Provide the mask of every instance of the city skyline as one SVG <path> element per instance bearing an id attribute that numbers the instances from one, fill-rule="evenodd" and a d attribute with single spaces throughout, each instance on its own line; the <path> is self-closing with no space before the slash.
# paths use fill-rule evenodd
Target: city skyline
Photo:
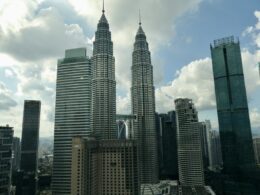
<path id="1" fill-rule="evenodd" d="M 221 31 L 216 34 L 209 33 L 205 39 L 211 40 L 202 45 L 203 51 L 194 51 L 194 43 L 198 37 L 195 32 L 193 38 L 183 41 L 184 48 L 189 44 L 192 49 L 182 49 L 178 46 L 177 39 L 181 32 L 177 29 L 171 30 L 171 26 L 177 25 L 179 21 L 170 22 L 168 17 L 173 17 L 172 21 L 179 17 L 194 25 L 205 12 L 205 7 L 211 8 L 220 6 L 221 0 L 217 3 L 200 1 L 185 5 L 175 0 L 171 5 L 179 5 L 179 14 L 168 15 L 170 11 L 165 8 L 167 4 L 162 4 L 162 8 L 166 13 L 154 20 L 150 9 L 142 10 L 144 4 L 140 3 L 143 25 L 149 35 L 148 40 L 151 44 L 151 48 L 155 75 L 156 99 L 157 111 L 164 112 L 174 109 L 173 100 L 180 96 L 194 99 L 200 114 L 200 120 L 205 120 L 207 115 L 213 123 L 213 128 L 217 129 L 216 111 L 214 107 L 214 91 L 211 80 L 211 64 L 209 50 L 209 43 L 216 38 L 225 37 L 230 33 L 239 37 L 241 41 L 242 56 L 244 61 L 246 82 L 249 95 L 249 102 L 253 132 L 260 132 L 258 118 L 260 118 L 259 109 L 259 100 L 257 100 L 260 79 L 256 70 L 257 77 L 253 74 L 259 58 L 259 45 L 249 46 L 254 43 L 249 37 L 254 35 L 256 41 L 259 34 L 259 27 L 253 25 L 257 24 L 256 17 L 260 17 L 256 6 L 251 5 L 246 7 L 246 20 L 241 20 L 241 25 L 234 24 L 234 30 Z M 0 58 L 3 62 L 0 66 L 1 86 L 0 94 L 6 104 L 1 104 L 0 112 L 4 123 L 8 123 L 14 127 L 15 135 L 20 136 L 22 109 L 20 102 L 32 95 L 42 100 L 43 112 L 42 126 L 40 131 L 42 137 L 53 135 L 54 103 L 54 91 L 56 59 L 63 57 L 58 51 L 75 47 L 84 46 L 88 47 L 88 55 L 92 53 L 90 45 L 86 43 L 87 37 L 91 43 L 94 33 L 95 23 L 103 2 L 88 1 L 91 9 L 86 9 L 86 13 L 83 12 L 84 8 L 80 11 L 75 2 L 67 5 L 52 4 L 46 0 L 40 4 L 36 3 L 29 5 L 25 5 L 24 16 L 28 14 L 35 19 L 22 18 L 26 21 L 16 20 L 14 16 L 14 22 L 22 22 L 16 27 L 21 29 L 17 32 L 22 42 L 30 29 L 34 34 L 36 29 L 42 30 L 40 24 L 45 25 L 48 20 L 51 26 L 55 22 L 63 26 L 67 36 L 71 38 L 71 44 L 58 45 L 58 49 L 53 52 L 56 56 L 54 61 L 52 54 L 44 53 L 45 44 L 39 48 L 32 44 L 33 52 L 26 47 L 27 54 L 11 50 L 4 44 L 10 35 L 7 29 L 14 33 L 16 29 L 11 29 L 12 22 L 8 23 L 4 22 L 6 18 L 5 11 L 0 17 L 3 22 L 1 29 L 4 36 L 3 41 L 0 45 L 1 51 Z M 138 24 L 138 7 L 131 7 L 133 13 L 129 14 L 130 29 L 129 33 L 125 33 L 125 27 L 116 17 L 128 3 L 120 3 L 116 1 L 106 1 L 107 14 L 113 33 L 112 40 L 115 44 L 116 74 L 118 86 L 118 99 L 117 103 L 118 113 L 130 113 L 129 84 L 130 79 L 131 51 L 134 38 L 136 24 Z M 168 26 L 163 25 L 161 34 L 166 36 L 158 37 L 154 36 L 159 32 L 153 26 L 160 24 L 160 20 L 164 20 Z M 201 68 L 205 68 L 205 73 L 201 75 L 201 80 L 195 82 L 194 74 Z M 63 14 L 62 7 L 74 12 L 78 11 L 76 16 L 71 18 Z M 174 48 L 160 45 L 177 43 Z M 200 81 L 205 81 L 205 88 L 200 89 Z M 49 30 L 38 36 L 48 37 Z M 171 55 L 162 55 L 162 51 L 170 52 Z M 197 99 L 200 92 L 205 98 Z M 119 50 L 120 46 L 122 51 L 127 54 L 120 54 Z M 188 83 L 184 83 L 178 87 L 186 78 Z M 160 60 L 165 61 L 171 60 L 160 64 Z M 15 117 L 11 112 L 18 113 Z M 175 36 L 175 42 L 170 38 Z M 153 5 L 146 2 L 148 7 Z M 160 77 L 161 71 L 165 72 Z M 195 52 L 191 56 L 189 52 Z M 240 17 L 238 12 L 235 16 Z M 125 40 L 126 35 L 130 38 Z M 12 8 L 7 6 L 7 10 Z M 254 79 L 259 79 L 255 83 Z M 60 17 L 61 21 L 56 18 Z M 184 86 L 185 90 L 181 91 Z"/>

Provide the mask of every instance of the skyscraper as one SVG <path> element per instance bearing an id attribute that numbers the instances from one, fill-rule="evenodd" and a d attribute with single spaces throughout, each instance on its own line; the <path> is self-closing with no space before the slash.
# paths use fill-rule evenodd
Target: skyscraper
<path id="1" fill-rule="evenodd" d="M 105 12 L 103 7 L 102 15 L 97 26 L 97 30 L 95 34 L 95 39 L 93 48 L 92 67 L 93 65 L 92 92 L 92 105 L 91 114 L 92 118 L 91 122 L 92 128 L 94 132 L 98 139 L 117 139 L 116 124 L 116 92 L 115 69 L 115 60 L 113 54 L 113 44 L 111 40 L 111 33 L 109 30 L 109 25 L 104 13 Z"/>
<path id="2" fill-rule="evenodd" d="M 134 49 L 132 56 L 132 83 L 131 92 L 132 110 L 132 114 L 136 115 L 137 119 L 133 123 L 134 138 L 137 140 L 139 149 L 138 153 L 139 157 L 139 166 L 141 173 L 141 183 L 158 183 L 158 172 L 159 168 L 158 165 L 157 136 L 155 122 L 155 99 L 153 81 L 153 66 L 152 68 L 150 53 L 148 44 L 146 40 L 146 36 L 143 30 L 140 21 L 138 31 L 135 38 Z"/>
<path id="3" fill-rule="evenodd" d="M 219 167 L 223 164 L 222 161 L 221 145 L 220 142 L 219 132 L 215 130 L 210 130 L 209 133 L 209 165 L 211 169 L 213 169 Z"/>
<path id="4" fill-rule="evenodd" d="M 21 161 L 20 168 L 22 172 L 22 186 L 17 187 L 17 193 L 23 195 L 33 195 L 37 193 L 38 173 L 38 154 L 39 134 L 40 120 L 41 102 L 33 100 L 25 100 L 24 104 L 23 123 L 22 129 L 21 152 Z"/>
<path id="5" fill-rule="evenodd" d="M 70 194 L 71 170 L 71 154 L 72 138 L 75 136 L 87 137 L 91 132 L 90 126 L 91 116 L 91 60 L 86 55 L 86 48 L 78 48 L 76 49 L 70 49 L 65 51 L 65 58 L 58 61 L 57 75 L 56 92 L 55 124 L 54 135 L 54 158 L 53 167 L 52 188 L 53 194 L 61 194 L 63 195 Z"/>
<path id="6" fill-rule="evenodd" d="M 200 186 L 204 185 L 204 180 L 203 163 L 201 142 L 200 131 L 200 124 L 198 121 L 198 117 L 197 112 L 193 103 L 191 99 L 182 99 L 180 98 L 175 100 L 176 115 L 177 129 L 178 167 L 179 171 L 179 179 L 182 186 Z"/>
<path id="7" fill-rule="evenodd" d="M 219 125 L 224 169 L 224 173 L 231 175 L 240 175 L 240 172 L 247 172 L 248 168 L 254 167 L 255 163 L 249 114 L 244 78 L 239 41 L 235 41 L 233 37 L 227 37 L 219 40 L 215 40 L 213 45 L 211 45 L 211 50 L 213 69 L 215 88 L 216 99 Z"/>
<path id="8" fill-rule="evenodd" d="M 257 137 L 253 139 L 253 140 L 254 149 L 256 162 L 259 166 L 260 164 L 260 137 Z"/>
<path id="9" fill-rule="evenodd" d="M 13 155 L 12 159 L 13 157 L 12 164 L 12 171 L 15 171 L 20 169 L 20 159 L 21 149 L 20 138 L 16 137 L 14 137 L 13 140 Z"/>
<path id="10" fill-rule="evenodd" d="M 0 126 L 0 194 L 3 195 L 9 195 L 11 190 L 10 188 L 11 186 L 11 173 L 12 155 L 12 151 L 13 133 L 13 128 L 8 126 Z"/>
<path id="11" fill-rule="evenodd" d="M 209 132 L 207 130 L 207 126 L 205 122 L 200 122 L 200 133 L 201 139 L 202 153 L 203 161 L 204 169 L 207 169 L 209 165 L 209 159 L 208 142 L 208 134 Z"/>
<path id="12" fill-rule="evenodd" d="M 166 114 L 160 114 L 156 115 L 157 119 L 157 124 L 158 139 L 157 139 L 159 143 L 158 146 L 159 151 L 158 152 L 159 156 L 160 174 L 160 179 L 171 179 L 178 180 L 178 171 L 177 150 L 177 141 L 176 137 L 177 137 L 176 115 L 175 111 L 171 111 Z"/>

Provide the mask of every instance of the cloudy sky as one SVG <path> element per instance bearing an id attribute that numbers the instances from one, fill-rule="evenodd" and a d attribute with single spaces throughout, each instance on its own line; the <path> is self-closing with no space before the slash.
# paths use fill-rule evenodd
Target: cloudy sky
<path id="1" fill-rule="evenodd" d="M 130 113 L 130 71 L 134 37 L 138 27 L 138 10 L 141 9 L 143 29 L 146 33 L 150 47 L 154 69 L 154 78 L 156 90 L 156 110 L 161 113 L 174 109 L 174 99 L 180 97 L 192 98 L 199 112 L 199 120 L 211 119 L 214 128 L 218 129 L 210 52 L 209 46 L 212 40 L 232 35 L 239 38 L 241 47 L 250 111 L 250 117 L 254 134 L 260 134 L 260 80 L 257 63 L 260 59 L 260 7 L 259 0 L 246 1 L 242 0 L 110 0 L 105 0 L 106 15 L 109 22 L 114 44 L 114 53 L 116 60 L 117 99 L 117 113 Z M 9 124 L 14 127 L 16 136 L 21 136 L 21 130 L 23 106 L 24 99 L 36 99 L 42 101 L 41 124 L 40 135 L 44 137 L 53 135 L 53 129 L 55 98 L 55 87 L 57 59 L 63 58 L 65 49 L 79 47 L 87 47 L 88 55 L 92 56 L 92 44 L 97 23 L 101 15 L 102 0 L 0 0 L 0 125 Z"/>

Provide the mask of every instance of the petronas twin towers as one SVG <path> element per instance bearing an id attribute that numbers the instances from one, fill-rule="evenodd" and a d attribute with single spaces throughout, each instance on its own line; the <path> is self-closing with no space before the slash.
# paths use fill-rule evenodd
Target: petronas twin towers
<path id="1" fill-rule="evenodd" d="M 138 166 L 141 172 L 140 175 L 141 183 L 158 183 L 158 164 L 157 145 L 155 121 L 155 102 L 153 80 L 153 69 L 148 44 L 146 40 L 146 36 L 143 30 L 140 21 L 139 23 L 139 28 L 135 38 L 134 49 L 132 56 L 132 85 L 131 89 L 132 113 L 137 119 L 134 123 L 134 138 L 138 143 L 138 156 L 139 160 Z M 116 139 L 116 93 L 115 70 L 115 60 L 113 56 L 113 44 L 111 40 L 111 33 L 109 30 L 109 25 L 103 10 L 101 18 L 98 24 L 98 28 L 95 35 L 93 58 L 92 101 L 92 128 L 97 137 L 101 139 Z"/>
<path id="2" fill-rule="evenodd" d="M 109 30 L 109 25 L 103 10 L 103 12 L 98 24 L 97 30 L 95 34 L 95 38 L 93 52 L 92 63 L 93 67 L 92 76 L 92 116 L 91 123 L 93 131 L 99 139 L 116 139 L 116 92 L 115 69 L 115 60 L 113 54 L 113 44 L 111 40 L 111 33 Z"/>
<path id="3" fill-rule="evenodd" d="M 150 53 L 147 41 L 146 40 L 146 36 L 143 30 L 140 21 L 138 31 L 135 38 L 134 49 L 132 57 L 132 83 L 131 92 L 132 110 L 132 114 L 136 115 L 137 119 L 134 123 L 133 127 L 134 129 L 134 139 L 136 139 L 138 143 L 139 168 L 141 171 L 141 183 L 158 183 L 158 161 L 156 132 L 155 121 L 155 102 L 153 80 L 153 66 L 152 68 Z"/>
<path id="4" fill-rule="evenodd" d="M 105 16 L 104 8 L 96 30 L 92 59 L 87 58 L 84 50 L 80 49 L 66 51 L 66 57 L 58 62 L 57 82 L 58 90 L 56 96 L 60 98 L 56 100 L 54 147 L 54 162 L 52 186 L 53 190 L 53 194 L 70 194 L 69 184 L 72 173 L 69 165 L 71 164 L 71 141 L 80 131 L 80 136 L 85 137 L 93 135 L 99 140 L 113 140 L 117 139 L 116 123 L 116 92 L 115 69 L 115 59 L 113 55 L 113 44 L 111 40 L 111 33 L 109 29 L 109 24 Z M 159 181 L 158 174 L 158 165 L 157 140 L 155 122 L 155 102 L 153 80 L 153 69 L 148 44 L 146 40 L 146 36 L 143 30 L 140 21 L 138 31 L 135 38 L 134 49 L 132 56 L 132 85 L 131 90 L 132 114 L 136 116 L 133 126 L 133 137 L 137 143 L 137 150 L 138 166 L 141 184 L 156 183 Z M 63 70 L 74 72 L 75 78 L 64 77 Z M 75 73 L 77 63 L 79 63 L 83 71 Z M 82 116 L 88 117 L 84 124 L 79 121 Z M 76 89 L 74 94 L 70 93 L 71 86 Z M 61 96 L 59 91 L 63 91 L 68 88 L 68 91 Z M 87 75 L 83 72 L 87 70 Z M 70 128 L 66 127 L 70 124 Z"/>

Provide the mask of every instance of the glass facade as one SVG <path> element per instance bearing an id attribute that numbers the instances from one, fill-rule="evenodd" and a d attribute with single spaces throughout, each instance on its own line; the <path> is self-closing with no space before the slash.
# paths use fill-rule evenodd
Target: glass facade
<path id="1" fill-rule="evenodd" d="M 11 169 L 12 155 L 12 151 L 13 133 L 13 128 L 8 126 L 2 127 L 4 126 L 0 126 L 0 194 L 3 195 L 8 195 L 10 194 L 11 180 Z"/>
<path id="2" fill-rule="evenodd" d="M 159 159 L 160 173 L 159 171 L 160 180 L 165 179 L 163 180 L 168 179 L 177 180 L 178 178 L 178 171 L 177 150 L 177 140 L 176 135 L 177 137 L 176 115 L 175 111 L 171 111 L 167 113 L 169 114 L 156 114 L 156 122 L 158 138 L 158 149 Z"/>
<path id="3" fill-rule="evenodd" d="M 216 99 L 220 134 L 224 168 L 224 172 L 230 174 L 239 174 L 239 171 L 244 171 L 248 168 L 254 166 L 255 162 L 253 148 L 251 130 L 245 84 L 239 42 L 235 41 L 233 37 L 229 37 L 223 39 L 217 40 L 211 46 L 211 50 L 213 69 L 215 88 Z"/>
<path id="4" fill-rule="evenodd" d="M 52 193 L 64 195 L 71 193 L 70 187 L 71 179 L 71 154 L 72 138 L 75 136 L 80 136 L 85 137 L 89 136 L 91 132 L 90 128 L 91 112 L 91 81 L 92 75 L 91 70 L 91 60 L 86 55 L 86 48 L 78 48 L 76 49 L 70 49 L 65 51 L 65 58 L 58 61 L 56 92 L 55 122 L 54 137 L 54 158 L 53 165 L 52 188 Z"/>
<path id="5" fill-rule="evenodd" d="M 21 157 L 20 166 L 21 172 L 19 173 L 21 176 L 21 182 L 17 185 L 17 189 L 16 194 L 19 195 L 25 195 L 23 194 L 33 195 L 37 193 L 38 171 L 38 154 L 39 134 L 40 120 L 41 102 L 33 100 L 25 100 L 24 104 L 23 123 L 22 135 L 21 146 Z"/>
<path id="6" fill-rule="evenodd" d="M 41 102 L 39 101 L 27 100 L 26 99 L 24 103 L 23 124 L 22 134 L 21 151 L 21 167 L 20 165 L 21 170 L 25 171 L 26 172 L 33 172 L 37 175 L 38 165 L 38 152 L 39 134 L 40 118 Z"/>

